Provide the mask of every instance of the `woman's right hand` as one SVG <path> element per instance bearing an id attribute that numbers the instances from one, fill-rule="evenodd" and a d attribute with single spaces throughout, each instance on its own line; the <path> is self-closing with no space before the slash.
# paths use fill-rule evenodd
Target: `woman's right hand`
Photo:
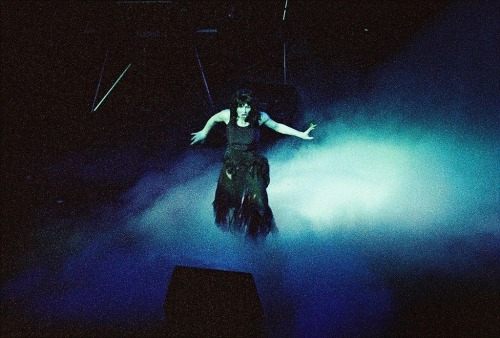
<path id="1" fill-rule="evenodd" d="M 192 135 L 191 140 L 192 141 L 190 145 L 191 145 L 195 144 L 199 142 L 203 142 L 206 138 L 207 137 L 207 133 L 202 130 L 202 131 L 197 132 L 190 134 Z"/>

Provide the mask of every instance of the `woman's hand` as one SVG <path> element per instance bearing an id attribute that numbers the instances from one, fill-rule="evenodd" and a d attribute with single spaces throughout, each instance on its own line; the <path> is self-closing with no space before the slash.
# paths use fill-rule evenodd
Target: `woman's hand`
<path id="1" fill-rule="evenodd" d="M 310 136 L 309 133 L 316 128 L 317 125 L 312 123 L 311 123 L 309 128 L 305 131 L 302 133 L 302 137 L 301 138 L 305 140 L 311 140 L 315 137 Z"/>
<path id="2" fill-rule="evenodd" d="M 190 145 L 192 145 L 199 142 L 203 142 L 206 138 L 207 137 L 207 133 L 206 132 L 202 130 L 202 131 L 197 132 L 190 134 L 192 135 L 191 140 L 192 141 Z"/>

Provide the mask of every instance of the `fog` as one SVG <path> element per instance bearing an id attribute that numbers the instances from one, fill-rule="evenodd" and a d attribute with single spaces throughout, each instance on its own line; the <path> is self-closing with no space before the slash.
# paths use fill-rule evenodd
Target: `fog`
<path id="1" fill-rule="evenodd" d="M 447 274 L 493 280 L 498 277 L 498 250 L 500 190 L 498 124 L 499 120 L 498 77 L 498 23 L 493 14 L 496 5 L 463 4 L 451 7 L 439 21 L 424 27 L 405 49 L 370 75 L 371 86 L 363 92 L 337 101 L 328 100 L 330 89 L 325 87 L 311 89 L 307 84 L 296 84 L 305 102 L 302 124 L 317 120 L 313 141 L 284 138 L 265 151 L 271 167 L 271 183 L 267 191 L 279 231 L 258 243 L 219 230 L 213 223 L 212 204 L 223 150 L 198 147 L 189 149 L 173 162 L 165 155 L 150 160 L 168 164 L 163 170 L 149 171 L 119 197 L 119 203 L 100 207 L 87 217 L 49 217 L 37 233 L 39 248 L 22 259 L 27 268 L 2 286 L 2 299 L 41 327 L 68 325 L 138 328 L 163 320 L 163 303 L 171 272 L 175 265 L 183 265 L 253 273 L 271 336 L 377 336 L 387 332 L 396 315 L 395 297 L 387 277 L 393 271 L 411 271 L 416 275 L 432 270 Z M 91 180 L 101 174 L 100 165 L 74 168 L 75 175 Z M 66 167 L 69 159 L 64 163 L 56 163 L 54 171 Z"/>

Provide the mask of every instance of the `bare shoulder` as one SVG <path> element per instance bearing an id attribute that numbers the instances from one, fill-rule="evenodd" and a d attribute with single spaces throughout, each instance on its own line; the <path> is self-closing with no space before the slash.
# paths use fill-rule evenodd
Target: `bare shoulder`
<path id="1" fill-rule="evenodd" d="M 259 125 L 265 124 L 266 122 L 270 120 L 270 116 L 265 112 L 260 112 Z"/>
<path id="2" fill-rule="evenodd" d="M 264 125 L 269 128 L 273 130 L 276 130 L 278 127 L 278 123 L 275 122 L 267 113 L 263 112 L 261 112 L 261 117 L 260 115 L 259 123 L 260 125 Z"/>
<path id="3" fill-rule="evenodd" d="M 230 117 L 230 111 L 229 109 L 225 109 L 215 114 L 214 117 L 215 121 L 219 122 L 223 122 L 227 124 L 229 123 Z"/>

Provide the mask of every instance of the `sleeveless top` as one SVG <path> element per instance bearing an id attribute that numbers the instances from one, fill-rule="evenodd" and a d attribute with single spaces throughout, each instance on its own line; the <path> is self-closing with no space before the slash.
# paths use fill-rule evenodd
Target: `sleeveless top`
<path id="1" fill-rule="evenodd" d="M 226 129 L 227 139 L 228 143 L 228 147 L 233 150 L 246 151 L 252 151 L 256 150 L 258 142 L 260 135 L 260 131 L 258 126 L 254 127 L 250 126 L 242 127 L 228 123 Z"/>

